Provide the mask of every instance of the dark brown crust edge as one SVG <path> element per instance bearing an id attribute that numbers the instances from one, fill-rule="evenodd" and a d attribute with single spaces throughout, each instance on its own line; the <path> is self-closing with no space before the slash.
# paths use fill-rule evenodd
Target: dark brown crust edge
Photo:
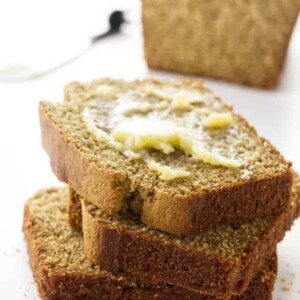
<path id="1" fill-rule="evenodd" d="M 47 300 L 59 300 L 68 299 L 72 300 L 127 299 L 159 299 L 164 300 L 175 299 L 216 300 L 216 298 L 208 296 L 196 294 L 193 292 L 182 289 L 175 286 L 167 286 L 161 289 L 143 286 L 133 285 L 133 279 L 126 280 L 126 276 L 122 276 L 123 280 L 113 280 L 107 275 L 100 275 L 60 272 L 50 273 L 47 267 L 43 264 L 43 260 L 38 242 L 38 233 L 34 225 L 34 219 L 30 213 L 30 202 L 26 202 L 24 209 L 23 229 L 28 251 L 30 264 L 38 289 L 41 298 Z M 267 300 L 271 299 L 277 271 L 277 257 L 275 254 L 269 262 L 269 271 L 267 276 L 261 274 L 254 279 L 249 286 L 248 290 L 242 295 L 232 297 L 232 300 L 245 300 L 254 299 Z"/>
<path id="2" fill-rule="evenodd" d="M 289 165 L 286 172 L 276 176 L 243 182 L 222 188 L 218 191 L 208 191 L 184 196 L 168 194 L 154 188 L 140 188 L 139 193 L 144 200 L 141 218 L 143 222 L 157 229 L 176 234 L 195 234 L 207 229 L 216 227 L 222 223 L 233 223 L 237 224 L 267 215 L 283 211 L 288 202 L 292 181 L 292 172 Z M 129 196 L 129 180 L 123 172 L 112 172 L 104 167 L 100 167 L 90 161 L 64 136 L 60 133 L 58 128 L 50 121 L 42 102 L 39 110 L 42 135 L 42 144 L 49 155 L 52 169 L 59 180 L 67 183 L 86 199 L 110 215 L 116 215 L 122 208 L 124 199 Z"/>

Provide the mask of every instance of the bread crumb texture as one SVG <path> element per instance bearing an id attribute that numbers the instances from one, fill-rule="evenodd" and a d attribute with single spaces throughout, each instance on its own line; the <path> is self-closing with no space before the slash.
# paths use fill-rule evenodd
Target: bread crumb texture
<path id="1" fill-rule="evenodd" d="M 258 0 L 245 1 L 227 0 L 222 2 L 201 0 L 164 0 L 158 1 L 142 0 L 143 7 L 142 14 L 145 55 L 148 65 L 152 68 L 216 78 L 257 87 L 270 88 L 275 88 L 279 81 L 287 51 L 290 38 L 299 12 L 300 2 L 293 0 L 268 0 L 264 1 Z"/>

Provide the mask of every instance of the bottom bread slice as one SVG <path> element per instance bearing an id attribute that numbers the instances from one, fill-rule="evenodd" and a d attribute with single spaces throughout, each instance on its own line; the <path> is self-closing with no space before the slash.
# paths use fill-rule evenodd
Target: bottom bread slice
<path id="1" fill-rule="evenodd" d="M 116 299 L 197 299 L 212 300 L 216 298 L 180 288 L 172 285 L 158 286 L 150 286 L 144 284 L 130 275 L 118 274 L 114 275 L 101 269 L 85 258 L 83 250 L 83 239 L 81 233 L 73 231 L 69 228 L 67 218 L 67 202 L 68 192 L 66 188 L 42 190 L 28 200 L 25 206 L 23 229 L 27 243 L 30 263 L 41 298 L 57 300 L 64 299 L 107 299 L 111 300 Z M 253 299 L 267 300 L 271 299 L 277 271 L 277 258 L 274 254 L 266 262 L 259 274 L 253 279 L 248 288 L 242 296 L 233 296 L 232 299 L 248 300 Z"/>
<path id="2" fill-rule="evenodd" d="M 266 259 L 275 251 L 277 243 L 284 237 L 286 231 L 289 230 L 295 218 L 299 217 L 300 207 L 300 183 L 299 176 L 295 175 L 290 203 L 286 211 L 275 216 L 271 216 L 237 226 L 223 225 L 218 228 L 194 236 L 190 235 L 181 237 L 155 230 L 140 222 L 139 218 L 132 215 L 113 217 L 109 216 L 89 202 L 82 199 L 82 223 L 84 242 L 84 250 L 87 257 L 102 268 L 111 272 L 117 272 L 121 270 L 153 284 L 165 283 L 221 298 L 228 298 L 233 294 L 239 295 L 246 290 L 251 280 L 258 272 Z"/>

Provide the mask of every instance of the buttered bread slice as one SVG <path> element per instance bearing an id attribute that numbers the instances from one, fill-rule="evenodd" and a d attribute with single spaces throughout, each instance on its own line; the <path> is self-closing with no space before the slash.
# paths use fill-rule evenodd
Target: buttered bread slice
<path id="1" fill-rule="evenodd" d="M 104 79 L 86 83 L 71 83 L 65 88 L 65 104 L 42 102 L 40 106 L 40 116 L 43 144 L 50 157 L 52 169 L 59 179 L 67 183 L 81 195 L 110 215 L 116 215 L 121 212 L 130 211 L 140 216 L 142 222 L 167 232 L 179 234 L 195 233 L 226 223 L 236 224 L 285 210 L 288 203 L 292 181 L 290 165 L 268 141 L 259 137 L 253 127 L 210 91 L 203 87 L 200 81 L 184 80 L 176 83 L 148 80 L 128 82 L 117 80 Z"/>

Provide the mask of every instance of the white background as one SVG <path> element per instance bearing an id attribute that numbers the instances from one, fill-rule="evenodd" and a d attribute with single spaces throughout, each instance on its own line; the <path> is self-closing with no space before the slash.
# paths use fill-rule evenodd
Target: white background
<path id="1" fill-rule="evenodd" d="M 86 81 L 103 76 L 119 77 L 127 79 L 146 77 L 175 78 L 180 76 L 166 73 L 149 71 L 146 66 L 143 57 L 142 41 L 139 20 L 139 6 L 137 0 L 127 1 L 116 1 L 0 1 L 0 71 L 7 62 L 19 62 L 34 58 L 36 63 L 43 63 L 56 59 L 58 54 L 65 55 L 72 54 L 77 48 L 77 43 L 84 43 L 88 37 L 105 29 L 107 13 L 115 7 L 126 8 L 132 23 L 127 25 L 122 34 L 101 42 L 79 60 L 56 72 L 35 80 L 15 83 L 0 83 L 0 175 L 1 197 L 0 222 L 0 299 L 37 299 L 37 293 L 27 261 L 28 259 L 21 229 L 23 208 L 26 199 L 38 189 L 59 184 L 50 169 L 48 158 L 41 147 L 38 117 L 38 103 L 41 99 L 46 100 L 61 101 L 63 96 L 62 91 L 64 84 L 72 80 Z M 233 104 L 236 111 L 244 115 L 257 129 L 260 134 L 268 138 L 289 160 L 293 161 L 295 168 L 300 171 L 300 34 L 300 22 L 298 22 L 290 46 L 281 84 L 276 91 L 264 91 L 206 79 L 206 84 L 225 100 Z M 299 220 L 278 247 L 279 261 L 279 274 L 274 294 L 274 299 L 300 299 L 300 224 Z M 290 291 L 282 291 L 283 287 L 289 287 Z"/>

